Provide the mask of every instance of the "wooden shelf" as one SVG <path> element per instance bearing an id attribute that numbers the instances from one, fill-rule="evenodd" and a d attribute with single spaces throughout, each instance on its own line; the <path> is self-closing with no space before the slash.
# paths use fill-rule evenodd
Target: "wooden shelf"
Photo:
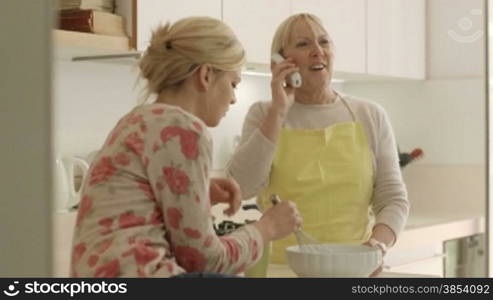
<path id="1" fill-rule="evenodd" d="M 125 37 L 116 36 L 100 35 L 89 33 L 62 30 L 54 29 L 54 39 L 57 46 L 66 47 L 73 47 L 90 48 L 111 50 L 120 51 L 129 51 L 129 38 Z"/>
<path id="2" fill-rule="evenodd" d="M 140 57 L 140 53 L 130 48 L 130 41 L 128 37 L 110 36 L 93 34 L 89 33 L 61 30 L 55 29 L 53 32 L 53 36 L 55 55 L 57 59 L 74 61 L 89 60 L 127 59 L 129 58 L 134 59 Z"/>

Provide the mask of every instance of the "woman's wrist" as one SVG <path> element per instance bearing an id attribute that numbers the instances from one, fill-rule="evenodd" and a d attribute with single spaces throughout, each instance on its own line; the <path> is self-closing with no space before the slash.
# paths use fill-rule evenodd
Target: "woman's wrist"
<path id="1" fill-rule="evenodd" d="M 276 144 L 283 125 L 286 114 L 286 110 L 276 104 L 272 103 L 270 107 L 268 108 L 266 116 L 260 129 L 263 135 L 273 143 Z"/>
<path id="2" fill-rule="evenodd" d="M 385 244 L 387 248 L 391 247 L 395 242 L 396 238 L 396 236 L 393 230 L 387 225 L 382 223 L 379 223 L 374 226 L 373 231 L 371 237 Z"/>
<path id="3" fill-rule="evenodd" d="M 261 220 L 258 221 L 252 224 L 260 233 L 263 239 L 264 243 L 264 244 L 270 242 L 272 239 L 273 235 L 271 230 L 269 224 L 266 223 L 266 221 L 261 219 Z"/>
<path id="4" fill-rule="evenodd" d="M 370 238 L 368 241 L 368 243 L 370 246 L 378 249 L 381 250 L 382 254 L 382 256 L 385 256 L 386 252 L 387 254 L 388 249 L 386 244 L 374 238 Z"/>
<path id="5" fill-rule="evenodd" d="M 283 120 L 286 116 L 289 109 L 289 107 L 285 104 L 272 103 L 269 108 L 269 114 L 280 118 Z"/>

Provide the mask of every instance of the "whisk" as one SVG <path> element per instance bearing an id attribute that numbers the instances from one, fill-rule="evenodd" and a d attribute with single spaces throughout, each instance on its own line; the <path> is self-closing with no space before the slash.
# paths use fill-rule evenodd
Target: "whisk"
<path id="1" fill-rule="evenodd" d="M 297 242 L 301 251 L 302 252 L 306 252 L 313 253 L 317 252 L 317 249 L 315 245 L 320 244 L 317 240 L 302 230 L 301 225 L 300 228 L 294 232 Z M 273 194 L 270 198 L 271 204 L 275 205 L 281 202 L 280 198 L 277 194 Z"/>

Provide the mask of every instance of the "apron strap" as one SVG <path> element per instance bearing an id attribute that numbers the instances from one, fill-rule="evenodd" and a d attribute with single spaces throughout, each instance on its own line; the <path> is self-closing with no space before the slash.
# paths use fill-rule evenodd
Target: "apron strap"
<path id="1" fill-rule="evenodd" d="M 352 117 L 353 121 L 353 122 L 357 122 L 357 118 L 354 112 L 349 104 L 339 93 L 338 95 L 339 97 L 350 113 Z"/>

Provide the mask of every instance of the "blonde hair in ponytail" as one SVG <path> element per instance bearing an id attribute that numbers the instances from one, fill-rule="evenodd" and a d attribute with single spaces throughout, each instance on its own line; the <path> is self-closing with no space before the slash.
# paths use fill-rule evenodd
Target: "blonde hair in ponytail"
<path id="1" fill-rule="evenodd" d="M 221 71 L 235 71 L 241 69 L 245 62 L 245 51 L 230 27 L 221 21 L 210 17 L 190 17 L 179 20 L 173 24 L 168 23 L 157 28 L 152 34 L 150 44 L 139 62 L 141 77 L 147 80 L 147 85 L 144 97 L 140 102 L 145 103 L 151 94 L 158 94 L 165 89 L 179 87 L 187 77 L 191 76 L 201 65 L 208 63 L 215 69 Z"/>

